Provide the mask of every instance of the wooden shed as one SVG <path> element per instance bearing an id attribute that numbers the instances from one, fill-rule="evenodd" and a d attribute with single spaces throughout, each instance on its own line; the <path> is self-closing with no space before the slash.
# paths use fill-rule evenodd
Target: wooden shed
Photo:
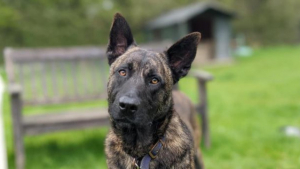
<path id="1" fill-rule="evenodd" d="M 188 34 L 188 33 L 196 31 L 201 32 L 202 36 L 201 42 L 198 48 L 197 55 L 195 61 L 196 64 L 200 64 L 218 60 L 227 60 L 231 58 L 231 50 L 230 52 L 231 45 L 232 33 L 231 26 L 231 22 L 230 22 L 233 17 L 233 13 L 223 8 L 216 3 L 200 2 L 201 3 L 192 4 L 188 6 L 170 11 L 148 22 L 145 27 L 147 36 L 148 42 L 154 42 L 158 43 L 164 41 L 175 41 Z"/>

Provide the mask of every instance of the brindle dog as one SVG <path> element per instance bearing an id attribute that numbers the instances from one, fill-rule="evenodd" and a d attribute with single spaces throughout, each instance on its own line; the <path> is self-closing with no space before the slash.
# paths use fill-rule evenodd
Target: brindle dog
<path id="1" fill-rule="evenodd" d="M 200 138 L 200 130 L 196 115 L 195 110 L 190 101 L 185 95 L 177 91 L 172 92 L 172 87 L 181 78 L 187 74 L 195 57 L 197 46 L 201 38 L 201 34 L 197 32 L 188 35 L 180 40 L 170 47 L 167 51 L 163 53 L 142 49 L 137 46 L 134 40 L 129 26 L 126 21 L 121 15 L 117 13 L 114 18 L 110 34 L 110 39 L 107 51 L 110 68 L 110 73 L 108 85 L 108 93 L 109 111 L 111 122 L 111 130 L 106 139 L 106 146 L 105 150 L 107 158 L 107 164 L 109 169 L 131 169 L 140 164 L 143 157 L 149 153 L 156 143 L 161 142 L 162 147 L 157 154 L 156 158 L 152 159 L 148 166 L 152 169 L 164 169 L 175 168 L 184 169 L 203 168 L 203 164 L 199 148 Z M 158 141 L 163 138 L 164 141 Z"/>

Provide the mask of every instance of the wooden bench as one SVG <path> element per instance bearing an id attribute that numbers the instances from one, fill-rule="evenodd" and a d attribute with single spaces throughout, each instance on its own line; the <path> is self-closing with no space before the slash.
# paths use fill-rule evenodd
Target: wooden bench
<path id="1" fill-rule="evenodd" d="M 26 135 L 34 135 L 62 130 L 77 129 L 102 126 L 110 124 L 107 109 L 98 109 L 82 110 L 44 114 L 32 115 L 22 115 L 23 105 L 38 105 L 59 104 L 106 99 L 107 95 L 106 90 L 109 69 L 105 53 L 107 49 L 99 47 L 73 47 L 71 48 L 40 48 L 35 49 L 21 48 L 17 49 L 13 48 L 5 48 L 4 53 L 6 70 L 8 81 L 8 89 L 11 101 L 11 109 L 13 124 L 13 129 L 16 163 L 16 169 L 24 169 L 25 159 L 23 137 Z M 210 145 L 207 115 L 207 105 L 206 82 L 213 78 L 210 74 L 203 72 L 193 72 L 190 74 L 198 79 L 200 101 L 197 107 L 202 116 L 203 134 L 206 146 Z M 159 47 L 147 47 L 156 50 L 161 51 L 165 48 Z"/>

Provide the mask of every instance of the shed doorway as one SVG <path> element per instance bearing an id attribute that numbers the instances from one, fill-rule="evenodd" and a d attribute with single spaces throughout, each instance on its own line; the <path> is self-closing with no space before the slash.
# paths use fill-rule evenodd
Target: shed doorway
<path id="1" fill-rule="evenodd" d="M 188 21 L 189 27 L 191 32 L 200 32 L 201 34 L 201 40 L 197 50 L 197 54 L 195 60 L 196 63 L 206 63 L 214 59 L 214 51 L 213 28 L 213 20 L 209 18 L 200 15 L 193 18 Z"/>

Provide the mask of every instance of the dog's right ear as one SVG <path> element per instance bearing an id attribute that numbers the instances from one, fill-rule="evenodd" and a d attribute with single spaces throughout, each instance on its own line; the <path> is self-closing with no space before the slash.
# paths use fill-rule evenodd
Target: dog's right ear
<path id="1" fill-rule="evenodd" d="M 109 65 L 110 65 L 120 56 L 125 53 L 126 50 L 132 45 L 136 45 L 133 38 L 130 27 L 125 19 L 121 14 L 117 13 L 116 13 L 114 17 L 114 19 L 113 23 L 111 27 L 109 38 L 109 42 L 107 50 L 108 59 Z"/>
<path id="2" fill-rule="evenodd" d="M 166 53 L 169 61 L 169 65 L 171 69 L 173 78 L 173 82 L 174 84 L 178 82 L 180 78 L 181 78 L 187 75 L 191 67 L 191 65 L 196 55 L 197 49 L 197 47 L 199 43 L 201 38 L 201 34 L 198 32 L 193 32 L 179 40 L 168 49 Z"/>

